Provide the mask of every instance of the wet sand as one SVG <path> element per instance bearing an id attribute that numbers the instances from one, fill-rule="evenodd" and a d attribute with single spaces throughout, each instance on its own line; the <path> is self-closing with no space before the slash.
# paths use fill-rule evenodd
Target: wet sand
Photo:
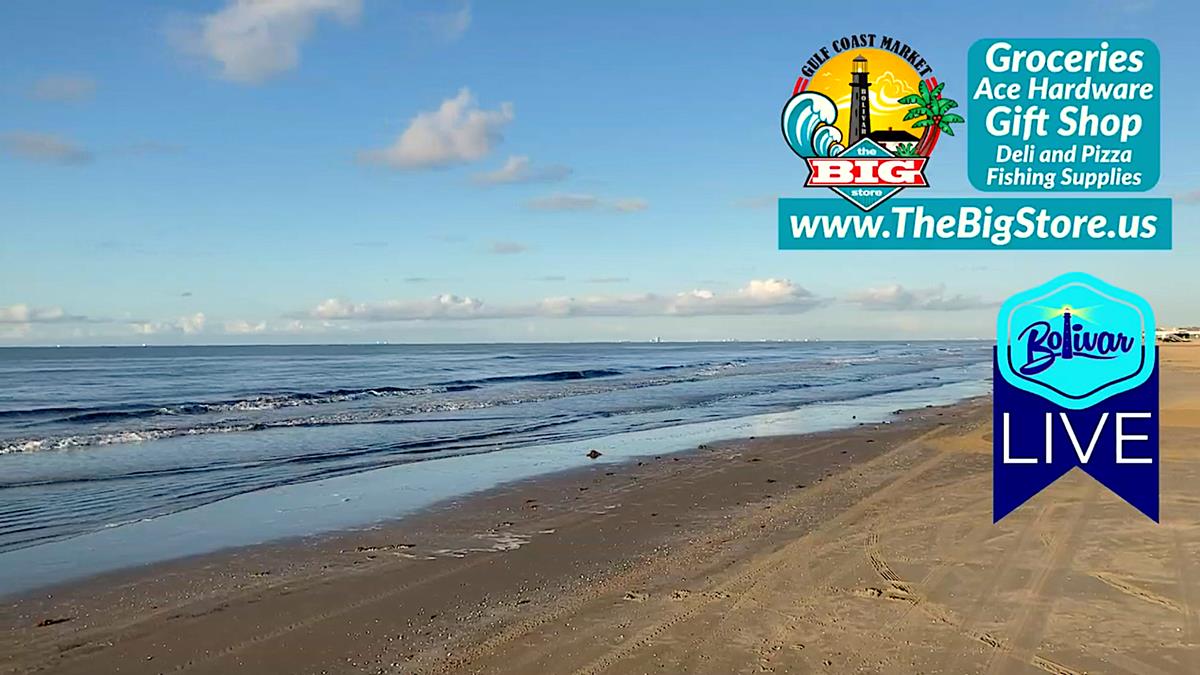
<path id="1" fill-rule="evenodd" d="M 505 486 L 374 530 L 225 552 L 96 578 L 0 604 L 0 672 L 127 673 L 506 672 L 510 673 L 777 672 L 1099 672 L 1200 673 L 1200 468 L 1200 347 L 1168 345 L 1162 349 L 1162 525 L 1156 525 L 1079 472 L 1073 472 L 995 526 L 991 521 L 990 401 L 903 412 L 893 422 L 807 436 L 739 440 L 625 464 L 598 466 Z"/>

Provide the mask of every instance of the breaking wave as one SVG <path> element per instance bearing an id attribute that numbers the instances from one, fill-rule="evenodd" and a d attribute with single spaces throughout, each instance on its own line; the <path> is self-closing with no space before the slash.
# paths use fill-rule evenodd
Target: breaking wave
<path id="1" fill-rule="evenodd" d="M 303 406 L 319 405 L 364 399 L 460 392 L 478 389 L 476 385 L 466 383 L 409 388 L 387 386 L 355 389 L 351 388 L 334 389 L 317 392 L 291 392 L 258 394 L 244 398 L 204 402 L 189 402 L 155 405 L 133 405 L 104 408 L 69 407 L 52 407 L 5 411 L 0 411 L 0 418 L 28 419 L 38 423 L 97 423 L 168 416 L 172 417 L 227 412 L 251 412 Z"/>
<path id="2" fill-rule="evenodd" d="M 473 379 L 460 379 L 418 387 L 385 386 L 362 388 L 342 388 L 311 392 L 285 392 L 263 393 L 236 399 L 145 405 L 114 406 L 105 408 L 71 407 L 53 407 L 0 411 L 0 419 L 27 420 L 34 424 L 48 422 L 63 423 L 98 423 L 169 416 L 201 415 L 210 413 L 263 411 L 304 406 L 311 406 L 375 398 L 400 397 L 471 391 L 489 385 L 528 382 L 554 382 L 583 380 L 621 375 L 622 371 L 614 369 L 585 369 L 540 372 L 529 374 L 496 376 Z"/>

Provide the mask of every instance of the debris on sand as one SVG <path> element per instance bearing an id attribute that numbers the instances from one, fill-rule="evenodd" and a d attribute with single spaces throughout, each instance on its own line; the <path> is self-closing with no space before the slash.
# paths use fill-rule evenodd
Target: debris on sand
<path id="1" fill-rule="evenodd" d="M 416 545 L 408 543 L 397 543 L 395 544 L 371 545 L 361 545 L 356 547 L 355 552 L 361 553 L 374 552 L 385 552 L 399 550 L 405 550 L 413 548 Z"/>
<path id="2" fill-rule="evenodd" d="M 595 449 L 590 449 L 586 456 L 591 459 L 595 459 L 603 455 L 602 453 Z"/>
<path id="3" fill-rule="evenodd" d="M 71 621 L 75 617 L 59 617 L 55 618 L 46 618 L 40 621 L 35 625 L 38 627 L 46 627 Z"/>

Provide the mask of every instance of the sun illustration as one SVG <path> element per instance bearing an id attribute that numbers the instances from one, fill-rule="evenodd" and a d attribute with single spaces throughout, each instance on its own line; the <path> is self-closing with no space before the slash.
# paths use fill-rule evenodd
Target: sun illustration
<path id="1" fill-rule="evenodd" d="M 824 94 L 833 100 L 839 111 L 835 125 L 842 131 L 843 138 L 850 138 L 851 96 L 851 78 L 854 58 L 865 57 L 870 85 L 869 94 L 872 131 L 890 130 L 907 132 L 915 138 L 920 138 L 924 129 L 914 129 L 912 125 L 915 120 L 904 120 L 910 106 L 899 102 L 902 97 L 918 93 L 920 77 L 909 63 L 890 51 L 867 48 L 841 52 L 824 64 L 812 79 L 809 88 Z"/>

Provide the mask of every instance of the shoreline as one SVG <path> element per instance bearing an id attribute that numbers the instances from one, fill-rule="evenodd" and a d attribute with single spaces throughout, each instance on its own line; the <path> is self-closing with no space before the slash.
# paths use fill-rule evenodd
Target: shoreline
<path id="1" fill-rule="evenodd" d="M 403 463 L 340 476 L 244 493 L 180 511 L 41 544 L 0 553 L 0 600 L 98 575 L 219 552 L 359 530 L 410 517 L 447 500 L 462 499 L 506 483 L 534 479 L 570 469 L 686 451 L 702 443 L 752 436 L 791 436 L 853 427 L 865 421 L 887 421 L 896 410 L 958 402 L 987 390 L 987 383 L 968 380 L 801 406 L 792 410 L 632 431 L 593 438 Z M 593 461 L 585 456 L 594 448 L 604 453 Z"/>
<path id="2" fill-rule="evenodd" d="M 148 563 L 132 565 L 0 595 L 0 607 L 19 605 L 39 597 L 73 595 L 105 586 L 136 584 L 150 577 L 174 575 L 182 571 L 232 564 L 239 560 L 283 556 L 299 560 L 314 549 L 319 559 L 333 551 L 343 554 L 352 543 L 379 533 L 396 533 L 416 524 L 421 528 L 427 528 L 481 509 L 481 505 L 517 491 L 552 492 L 566 485 L 594 482 L 599 473 L 609 476 L 632 469 L 654 471 L 666 461 L 678 462 L 694 459 L 698 453 L 751 451 L 759 445 L 772 448 L 777 445 L 798 446 L 843 440 L 843 436 L 875 433 L 917 421 L 928 422 L 949 412 L 990 401 L 988 395 L 978 395 L 942 405 L 929 405 L 922 409 L 892 411 L 888 420 L 854 421 L 849 425 L 809 432 L 722 438 L 694 446 L 664 451 L 658 455 L 601 456 L 588 463 L 502 482 L 482 489 L 438 500 L 411 512 L 398 514 L 379 522 L 219 549 Z"/>
<path id="3" fill-rule="evenodd" d="M 1193 673 L 1200 669 L 1200 529 L 1194 486 L 1200 471 L 1193 449 L 1200 441 L 1200 348 L 1161 349 L 1162 523 L 1154 524 L 1083 473 L 1072 471 L 998 523 L 991 521 L 991 406 L 986 396 L 946 407 L 910 409 L 898 421 L 795 436 L 747 438 L 703 445 L 695 450 L 586 467 L 496 487 L 376 528 L 230 551 L 98 577 L 0 604 L 0 673 L 321 672 L 405 673 L 794 672 L 1043 672 L 1066 675 L 1088 672 Z"/>
<path id="4" fill-rule="evenodd" d="M 446 499 L 416 513 L 374 526 L 230 549 L 101 574 L 19 593 L 1 600 L 0 625 L 5 636 L 3 652 L 14 655 L 10 663 L 0 662 L 4 672 L 22 672 L 48 656 L 29 649 L 48 637 L 65 669 L 75 653 L 84 651 L 81 667 L 92 672 L 123 664 L 123 672 L 130 667 L 126 657 L 106 648 L 94 652 L 107 666 L 92 664 L 88 645 L 107 644 L 113 640 L 93 637 L 114 627 L 203 617 L 214 611 L 228 616 L 230 604 L 246 603 L 250 611 L 284 587 L 372 584 L 368 577 L 405 567 L 417 579 L 436 579 L 445 573 L 471 576 L 475 567 L 509 566 L 503 557 L 559 541 L 562 522 L 586 531 L 598 520 L 621 519 L 645 530 L 623 542 L 589 550 L 594 578 L 650 555 L 656 547 L 679 544 L 679 536 L 694 535 L 716 521 L 753 514 L 789 492 L 808 492 L 815 500 L 830 490 L 825 486 L 833 477 L 880 456 L 912 436 L 938 427 L 945 416 L 955 417 L 987 400 L 978 397 L 946 406 L 903 411 L 903 419 L 804 434 L 722 440 L 673 453 L 592 464 L 507 483 L 462 497 Z M 693 514 L 675 481 L 707 482 L 713 490 Z M 767 466 L 780 475 L 745 482 L 742 477 L 758 476 Z M 160 657 L 152 660 L 146 672 L 158 672 L 165 667 Z M 172 629 L 155 639 L 173 636 L 181 629 Z M 561 570 L 546 569 L 545 575 L 555 578 Z M 720 485 L 734 474 L 733 486 Z M 527 604 L 516 598 L 513 607 Z"/>

